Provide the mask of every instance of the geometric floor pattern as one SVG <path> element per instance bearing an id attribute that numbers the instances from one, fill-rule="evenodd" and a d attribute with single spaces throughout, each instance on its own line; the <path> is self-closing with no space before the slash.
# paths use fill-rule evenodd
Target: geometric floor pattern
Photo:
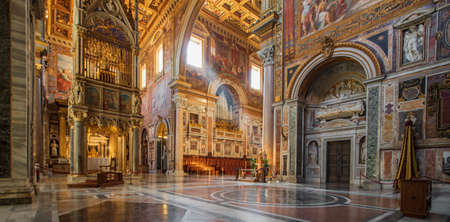
<path id="1" fill-rule="evenodd" d="M 0 206 L 0 222 L 33 221 L 39 222 L 46 221 L 57 222 L 90 221 L 128 221 L 132 222 L 149 221 L 181 221 L 185 222 L 222 221 L 335 221 L 388 221 L 398 215 L 399 205 L 399 195 L 390 190 L 376 191 L 361 190 L 356 187 L 349 187 L 342 189 L 301 184 L 279 183 L 251 183 L 234 181 L 232 177 L 202 177 L 196 176 L 178 177 L 162 175 L 144 175 L 138 178 L 126 179 L 125 184 L 106 188 L 67 188 L 67 177 L 59 175 L 48 178 L 44 178 L 37 187 L 38 195 L 34 197 L 33 204 L 28 205 Z M 433 198 L 431 214 L 425 221 L 450 221 L 450 185 L 433 185 Z M 403 217 L 399 221 L 423 221 L 416 219 Z"/>

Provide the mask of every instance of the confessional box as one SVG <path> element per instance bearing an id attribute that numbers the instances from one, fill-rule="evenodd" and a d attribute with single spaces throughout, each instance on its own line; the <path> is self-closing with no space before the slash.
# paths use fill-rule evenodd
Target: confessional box
<path id="1" fill-rule="evenodd" d="M 402 180 L 400 189 L 401 193 L 401 204 L 400 208 L 403 215 L 410 217 L 422 217 L 422 218 L 427 216 L 431 207 L 431 202 L 432 188 L 431 181 L 427 180 Z"/>

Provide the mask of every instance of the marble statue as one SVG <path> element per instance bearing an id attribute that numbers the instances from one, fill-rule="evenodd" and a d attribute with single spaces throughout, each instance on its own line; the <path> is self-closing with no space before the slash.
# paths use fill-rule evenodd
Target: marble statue
<path id="1" fill-rule="evenodd" d="M 404 30 L 403 43 L 403 63 L 406 63 L 415 62 L 423 59 L 423 53 L 424 31 L 424 25 L 422 24 L 418 24 L 420 25 L 416 25 L 410 26 L 405 32 Z"/>

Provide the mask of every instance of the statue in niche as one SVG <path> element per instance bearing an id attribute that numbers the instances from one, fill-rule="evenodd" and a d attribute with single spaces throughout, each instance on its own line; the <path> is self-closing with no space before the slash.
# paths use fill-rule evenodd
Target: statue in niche
<path id="1" fill-rule="evenodd" d="M 132 110 L 134 114 L 140 114 L 141 112 L 141 102 L 142 104 L 140 96 L 137 94 L 133 94 L 132 98 L 133 106 L 133 110 Z"/>
<path id="2" fill-rule="evenodd" d="M 419 61 L 423 59 L 423 50 L 424 36 L 425 32 L 423 23 L 418 25 L 414 25 L 409 27 L 407 30 L 403 31 L 403 63 L 409 63 Z"/>
<path id="3" fill-rule="evenodd" d="M 308 165 L 311 166 L 318 165 L 319 158 L 318 157 L 319 152 L 318 151 L 318 147 L 317 142 L 313 141 L 309 144 L 308 149 Z"/>
<path id="4" fill-rule="evenodd" d="M 59 155 L 58 156 L 59 150 L 59 141 L 58 143 L 57 139 L 52 139 L 50 143 L 51 158 L 52 157 L 58 157 Z"/>
<path id="5" fill-rule="evenodd" d="M 366 163 L 367 149 L 366 141 L 366 137 L 362 137 L 359 143 L 359 159 L 358 163 L 360 164 L 364 164 Z"/>

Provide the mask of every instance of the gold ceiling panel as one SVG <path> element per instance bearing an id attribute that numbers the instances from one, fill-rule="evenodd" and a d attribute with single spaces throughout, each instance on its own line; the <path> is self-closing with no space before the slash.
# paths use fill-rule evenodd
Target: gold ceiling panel
<path id="1" fill-rule="evenodd" d="M 238 27 L 243 31 L 247 33 L 250 31 L 250 27 L 258 21 L 260 17 L 260 0 L 207 0 L 204 5 L 204 9 L 215 15 L 221 21 L 229 23 L 233 26 Z"/>

